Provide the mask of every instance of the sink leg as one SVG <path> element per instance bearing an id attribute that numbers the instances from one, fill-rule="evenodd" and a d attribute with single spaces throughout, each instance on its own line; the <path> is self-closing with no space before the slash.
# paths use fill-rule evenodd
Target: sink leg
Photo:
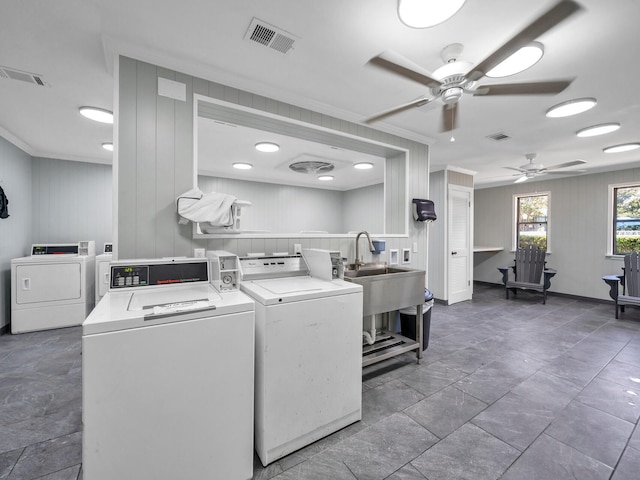
<path id="1" fill-rule="evenodd" d="M 423 351 L 422 347 L 423 343 L 423 334 L 424 334 L 423 330 L 422 311 L 423 305 L 419 304 L 416 308 L 416 317 L 415 315 L 416 324 L 415 328 L 416 334 L 416 339 L 418 342 L 417 359 L 417 363 L 420 364 L 420 361 L 423 357 Z"/>

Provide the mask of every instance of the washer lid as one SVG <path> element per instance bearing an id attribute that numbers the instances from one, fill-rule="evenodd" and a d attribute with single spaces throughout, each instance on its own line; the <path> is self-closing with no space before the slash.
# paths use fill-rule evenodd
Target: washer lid
<path id="1" fill-rule="evenodd" d="M 362 286 L 358 284 L 337 280 L 328 281 L 309 276 L 302 276 L 298 277 L 288 277 L 248 281 L 243 281 L 240 285 L 241 289 L 256 300 L 265 305 L 271 305 L 339 295 L 362 292 Z"/>
<path id="2" fill-rule="evenodd" d="M 83 335 L 112 332 L 136 328 L 140 328 L 185 321 L 211 318 L 244 312 L 254 312 L 254 301 L 243 293 L 238 291 L 219 293 L 209 284 L 193 284 L 191 285 L 178 285 L 167 288 L 153 287 L 140 291 L 131 290 L 109 291 L 89 315 L 83 324 Z"/>

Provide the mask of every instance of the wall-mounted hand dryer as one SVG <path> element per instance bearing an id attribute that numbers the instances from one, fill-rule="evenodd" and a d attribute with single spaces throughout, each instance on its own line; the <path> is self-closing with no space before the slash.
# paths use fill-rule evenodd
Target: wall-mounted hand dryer
<path id="1" fill-rule="evenodd" d="M 434 206 L 434 202 L 430 200 L 424 199 L 414 199 L 412 200 L 413 204 L 413 214 L 414 220 L 422 222 L 431 222 L 437 219 Z"/>

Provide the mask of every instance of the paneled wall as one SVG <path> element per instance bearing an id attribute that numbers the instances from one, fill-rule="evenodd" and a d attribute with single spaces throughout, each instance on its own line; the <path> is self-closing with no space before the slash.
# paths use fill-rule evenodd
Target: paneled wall
<path id="1" fill-rule="evenodd" d="M 32 243 L 75 243 L 82 240 L 94 240 L 96 245 L 96 253 L 102 253 L 104 242 L 112 242 L 112 169 L 110 165 L 87 163 L 34 157 L 32 170 L 33 210 L 31 217 Z"/>
<path id="2" fill-rule="evenodd" d="M 550 191 L 549 224 L 549 238 L 550 254 L 547 259 L 548 266 L 558 270 L 558 274 L 553 278 L 551 291 L 569 294 L 610 300 L 607 287 L 601 279 L 604 275 L 621 273 L 622 259 L 607 257 L 608 205 L 608 185 L 629 182 L 640 181 L 640 168 L 518 184 L 475 191 L 475 245 L 504 247 L 504 251 L 499 253 L 477 253 L 474 257 L 474 280 L 501 284 L 501 276 L 497 269 L 498 265 L 513 265 L 512 240 L 513 220 L 513 195 Z"/>
<path id="3" fill-rule="evenodd" d="M 32 158 L 27 154 L 4 139 L 0 136 L 0 184 L 8 198 L 9 202 L 8 208 L 10 217 L 0 220 L 0 329 L 8 325 L 10 317 L 11 302 L 10 259 L 25 256 L 31 243 L 31 230 L 32 192 L 31 188 Z"/>
<path id="4" fill-rule="evenodd" d="M 194 247 L 219 248 L 222 244 L 225 249 L 242 255 L 250 251 L 272 251 L 272 245 L 278 245 L 275 251 L 292 250 L 292 244 L 300 243 L 319 248 L 339 248 L 353 259 L 353 239 L 282 239 L 286 242 L 276 239 L 192 240 L 191 226 L 178 226 L 175 208 L 175 198 L 192 187 L 193 171 L 193 94 L 196 93 L 280 115 L 406 149 L 410 152 L 409 179 L 409 197 L 428 197 L 428 173 L 429 169 L 428 146 L 333 117 L 219 84 L 200 79 L 121 56 L 118 68 L 116 155 L 114 159 L 115 186 L 116 190 L 115 216 L 116 255 L 120 258 L 192 255 Z M 415 225 L 411 219 L 408 238 L 392 238 L 387 243 L 387 248 L 407 248 L 415 243 L 418 251 L 412 255 L 412 266 L 426 269 L 427 234 L 424 225 Z M 157 80 L 159 76 L 186 84 L 187 102 L 157 96 Z"/>

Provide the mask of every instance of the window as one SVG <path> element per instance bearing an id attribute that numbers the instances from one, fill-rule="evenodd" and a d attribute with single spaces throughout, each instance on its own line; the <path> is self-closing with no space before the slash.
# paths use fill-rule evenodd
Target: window
<path id="1" fill-rule="evenodd" d="M 612 219 L 613 219 L 611 231 L 612 245 L 612 253 L 615 255 L 622 255 L 634 251 L 640 251 L 640 184 L 624 184 L 626 185 L 611 186 L 612 192 Z"/>
<path id="2" fill-rule="evenodd" d="M 514 243 L 516 248 L 522 248 L 531 245 L 548 250 L 548 237 L 549 193 L 537 193 L 539 194 L 518 195 L 514 196 L 515 202 L 515 239 Z"/>

